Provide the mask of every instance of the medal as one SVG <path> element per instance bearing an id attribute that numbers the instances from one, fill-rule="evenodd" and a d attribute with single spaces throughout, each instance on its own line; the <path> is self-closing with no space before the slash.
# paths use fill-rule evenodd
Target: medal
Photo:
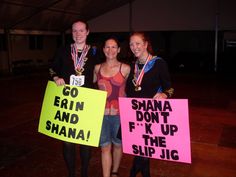
<path id="1" fill-rule="evenodd" d="M 78 76 L 82 75 L 82 72 L 76 70 L 76 75 Z"/>
<path id="2" fill-rule="evenodd" d="M 79 76 L 83 74 L 82 73 L 84 70 L 84 68 L 79 68 L 81 69 L 76 69 L 76 73 L 78 77 Z"/>
<path id="3" fill-rule="evenodd" d="M 71 53 L 72 59 L 74 62 L 75 71 L 77 76 L 83 75 L 82 74 L 84 70 L 84 65 L 85 65 L 88 58 L 86 56 L 90 48 L 90 46 L 89 45 L 85 45 L 85 47 L 84 47 L 80 56 L 79 58 L 77 50 L 76 45 L 76 44 L 72 44 L 71 47 Z"/>
<path id="4" fill-rule="evenodd" d="M 138 66 L 138 61 L 136 61 L 134 70 L 134 74 L 133 78 L 134 77 L 132 81 L 135 87 L 135 91 L 141 91 L 141 89 L 142 89 L 140 85 L 141 85 L 144 74 L 144 70 L 148 62 L 151 58 L 152 57 L 149 53 L 146 59 L 145 63 L 142 69 L 141 68 L 141 72 Z"/>
<path id="5" fill-rule="evenodd" d="M 135 91 L 140 91 L 141 90 L 141 86 L 137 84 L 135 79 L 133 79 L 132 82 L 135 87 Z"/>
<path id="6" fill-rule="evenodd" d="M 141 91 L 141 86 L 135 86 L 135 91 Z"/>

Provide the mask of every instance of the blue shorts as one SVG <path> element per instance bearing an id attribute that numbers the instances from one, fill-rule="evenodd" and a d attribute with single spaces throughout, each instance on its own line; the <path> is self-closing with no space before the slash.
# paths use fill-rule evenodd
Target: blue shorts
<path id="1" fill-rule="evenodd" d="M 99 143 L 101 147 L 103 147 L 112 143 L 119 146 L 122 144 L 120 139 L 116 137 L 120 126 L 120 117 L 117 115 L 105 115 L 103 119 L 102 130 L 101 129 L 100 143 Z"/>

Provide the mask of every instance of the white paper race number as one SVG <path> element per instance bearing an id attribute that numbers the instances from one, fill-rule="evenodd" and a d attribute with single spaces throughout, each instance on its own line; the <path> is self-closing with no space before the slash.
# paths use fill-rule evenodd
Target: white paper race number
<path id="1" fill-rule="evenodd" d="M 83 86 L 84 85 L 85 77 L 84 75 L 77 76 L 73 75 L 71 75 L 70 78 L 70 85 L 77 86 Z"/>

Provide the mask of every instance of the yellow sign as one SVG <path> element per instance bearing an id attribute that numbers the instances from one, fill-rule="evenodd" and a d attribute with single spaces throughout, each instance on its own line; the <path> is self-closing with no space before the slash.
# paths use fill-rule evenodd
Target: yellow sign
<path id="1" fill-rule="evenodd" d="M 38 130 L 39 132 L 51 137 L 65 141 L 73 143 L 81 144 L 98 147 L 99 143 L 102 124 L 103 119 L 106 100 L 107 93 L 104 91 L 80 87 L 67 85 L 63 86 L 57 86 L 53 81 L 48 81 L 47 87 L 45 92 L 40 118 Z"/>

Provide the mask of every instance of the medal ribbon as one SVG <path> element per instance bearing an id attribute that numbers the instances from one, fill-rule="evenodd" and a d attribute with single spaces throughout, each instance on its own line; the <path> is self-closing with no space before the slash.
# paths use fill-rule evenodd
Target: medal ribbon
<path id="1" fill-rule="evenodd" d="M 79 58 L 78 55 L 76 44 L 74 43 L 75 44 L 71 44 L 71 53 L 72 59 L 74 62 L 74 66 L 76 71 L 77 70 L 79 71 L 82 67 L 83 69 L 83 67 L 85 63 L 85 58 L 87 54 L 89 49 L 90 49 L 90 46 L 89 45 L 85 45 Z"/>
<path id="2" fill-rule="evenodd" d="M 151 58 L 151 55 L 148 54 L 147 58 L 143 67 L 140 73 L 137 71 L 139 70 L 138 67 L 138 61 L 135 62 L 135 69 L 134 73 L 135 79 L 135 84 L 136 86 L 140 86 L 144 75 L 144 71 L 146 66 L 148 62 Z"/>

